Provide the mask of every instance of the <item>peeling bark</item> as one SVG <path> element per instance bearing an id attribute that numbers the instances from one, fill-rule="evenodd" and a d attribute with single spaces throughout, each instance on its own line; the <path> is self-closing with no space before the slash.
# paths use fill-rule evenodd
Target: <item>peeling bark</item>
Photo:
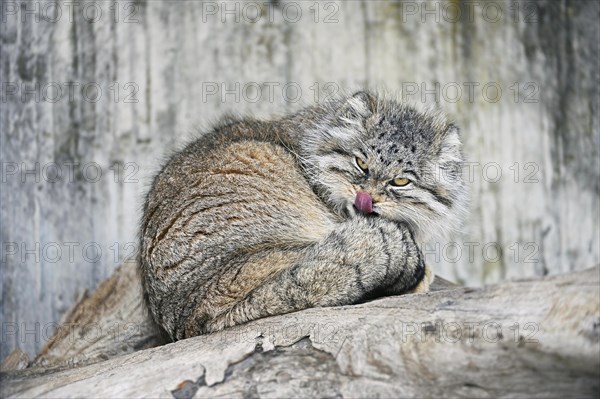
<path id="1" fill-rule="evenodd" d="M 100 361 L 92 355 L 87 366 L 64 369 L 56 350 L 64 346 L 56 339 L 35 362 L 49 364 L 53 353 L 55 368 L 36 367 L 2 374 L 1 396 L 88 397 L 161 397 L 168 398 L 215 397 L 451 397 L 598 397 L 600 387 L 600 267 L 580 272 L 534 280 L 515 281 L 476 289 L 450 286 L 428 293 L 383 298 L 357 305 L 314 309 L 259 320 L 218 333 L 189 339 Z M 87 349 L 81 347 L 64 354 L 77 353 L 82 363 Z M 115 290 L 104 301 L 119 293 Z M 145 313 L 130 312 L 134 317 Z M 125 266 L 120 272 L 128 274 Z M 127 303 L 137 306 L 135 300 Z"/>

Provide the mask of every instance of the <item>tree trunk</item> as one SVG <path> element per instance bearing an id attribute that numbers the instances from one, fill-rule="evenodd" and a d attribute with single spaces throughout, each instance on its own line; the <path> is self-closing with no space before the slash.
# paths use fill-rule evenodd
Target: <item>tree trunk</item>
<path id="1" fill-rule="evenodd" d="M 597 397 L 600 389 L 600 268 L 535 280 L 514 281 L 477 289 L 437 285 L 434 292 L 383 298 L 357 305 L 314 309 L 259 320 L 218 333 L 202 336 L 99 361 L 161 342 L 143 308 L 134 263 L 124 266 L 94 294 L 77 305 L 65 322 L 77 324 L 50 342 L 35 362 L 36 367 L 2 374 L 1 396 L 88 397 L 160 397 L 171 398 L 212 397 L 482 397 Z M 95 324 L 100 330 L 114 333 L 116 326 L 127 323 L 137 325 L 136 333 L 129 336 L 102 335 L 91 340 L 85 337 L 85 324 Z M 67 364 L 89 364 L 74 368 L 65 368 Z"/>

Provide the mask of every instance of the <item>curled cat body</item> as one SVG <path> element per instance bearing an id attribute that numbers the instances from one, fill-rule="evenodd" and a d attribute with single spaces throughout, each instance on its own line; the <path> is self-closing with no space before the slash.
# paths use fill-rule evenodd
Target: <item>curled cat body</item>
<path id="1" fill-rule="evenodd" d="M 432 278 L 431 270 L 425 265 L 420 246 L 433 237 L 440 237 L 460 225 L 465 205 L 465 188 L 459 172 L 463 161 L 458 129 L 437 112 L 424 112 L 371 92 L 361 92 L 308 108 L 276 120 L 228 119 L 172 156 L 155 178 L 145 203 L 140 234 L 140 268 L 145 296 L 154 320 L 175 340 L 216 331 L 263 317 L 287 313 L 311 307 L 345 305 L 380 296 L 426 291 Z"/>

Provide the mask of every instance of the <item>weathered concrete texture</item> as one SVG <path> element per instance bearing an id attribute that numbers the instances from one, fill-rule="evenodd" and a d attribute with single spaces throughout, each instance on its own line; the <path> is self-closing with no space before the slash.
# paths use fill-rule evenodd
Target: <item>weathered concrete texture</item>
<path id="1" fill-rule="evenodd" d="M 23 2 L 0 23 L 0 80 L 13 86 L 3 86 L 0 111 L 1 203 L 2 279 L 0 321 L 5 328 L 0 345 L 0 359 L 18 345 L 32 357 L 50 335 L 43 330 L 60 320 L 75 301 L 104 280 L 124 258 L 134 253 L 142 195 L 166 154 L 190 138 L 197 124 L 205 126 L 228 110 L 266 117 L 324 99 L 333 91 L 368 87 L 403 93 L 408 101 L 433 103 L 436 95 L 427 93 L 439 82 L 439 104 L 461 125 L 467 157 L 473 164 L 469 174 L 472 212 L 462 235 L 452 238 L 459 245 L 433 244 L 426 257 L 442 276 L 474 286 L 506 279 L 566 272 L 599 264 L 600 99 L 598 1 L 494 2 L 499 8 L 451 1 L 419 3 L 364 0 L 322 3 L 281 1 L 264 4 L 261 17 L 254 24 L 252 10 L 239 3 L 239 19 L 225 13 L 221 1 L 215 11 L 202 2 L 145 1 L 117 3 L 117 14 L 113 2 L 94 2 L 103 9 L 101 18 L 92 24 L 81 15 L 96 15 L 82 3 L 71 9 L 59 2 L 63 16 L 52 23 L 43 17 L 54 15 L 45 2 Z M 295 87 L 302 89 L 298 101 L 285 101 L 296 97 Z M 63 174 L 57 179 L 55 162 Z M 299 18 L 295 4 L 302 5 Z"/>

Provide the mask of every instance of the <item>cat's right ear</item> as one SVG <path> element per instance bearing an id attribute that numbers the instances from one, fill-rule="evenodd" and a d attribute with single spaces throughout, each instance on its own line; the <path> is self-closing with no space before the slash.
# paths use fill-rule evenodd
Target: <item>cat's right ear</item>
<path id="1" fill-rule="evenodd" d="M 373 114 L 376 102 L 375 96 L 365 91 L 359 91 L 354 94 L 343 102 L 337 114 L 338 118 L 346 122 L 355 122 L 366 119 Z"/>

